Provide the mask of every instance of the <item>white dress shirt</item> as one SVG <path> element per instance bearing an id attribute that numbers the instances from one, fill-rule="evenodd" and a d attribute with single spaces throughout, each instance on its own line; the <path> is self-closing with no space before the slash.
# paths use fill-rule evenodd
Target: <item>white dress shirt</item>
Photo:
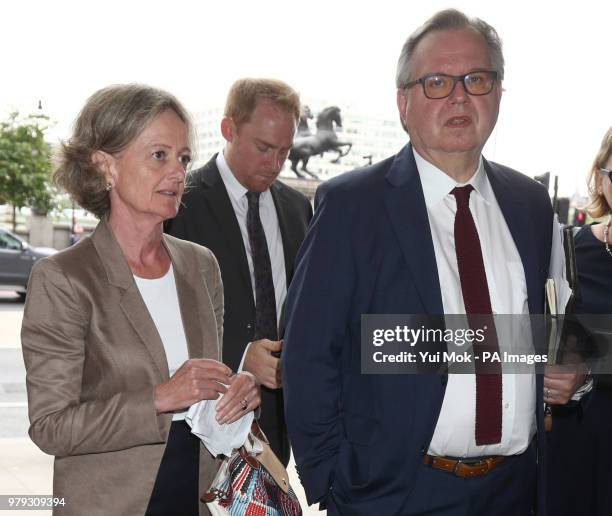
<path id="1" fill-rule="evenodd" d="M 501 443 L 479 446 L 475 442 L 476 389 L 475 374 L 449 374 L 444 400 L 428 453 L 433 455 L 456 457 L 476 457 L 488 455 L 511 455 L 525 452 L 536 430 L 535 409 L 535 374 L 502 374 L 502 434 Z M 529 314 L 524 270 L 521 259 L 486 174 L 481 157 L 478 169 L 467 183 L 473 186 L 469 204 L 480 240 L 493 314 Z M 455 196 L 450 193 L 455 186 L 463 186 L 413 151 L 424 193 L 438 271 L 444 314 L 465 314 L 454 241 L 454 221 L 457 208 Z M 511 345 L 498 328 L 499 350 L 510 349 Z"/>
<path id="2" fill-rule="evenodd" d="M 278 323 L 287 291 L 286 274 L 283 244 L 276 209 L 269 189 L 261 193 L 259 201 L 259 207 L 260 217 L 266 238 L 271 264 L 275 294 L 277 318 Z M 216 163 L 232 204 L 240 229 L 245 249 L 251 280 L 253 298 L 256 303 L 254 269 L 251 250 L 246 221 L 248 206 L 246 195 L 248 190 L 237 180 L 231 171 L 224 157 L 223 152 L 219 152 L 216 159 Z"/>
<path id="3" fill-rule="evenodd" d="M 146 279 L 134 275 L 135 282 L 145 303 L 160 336 L 164 349 L 168 365 L 170 377 L 189 358 L 187 344 L 180 310 L 172 264 L 167 272 L 162 278 L 152 279 Z M 183 420 L 187 412 L 187 408 L 174 414 L 172 420 Z"/>

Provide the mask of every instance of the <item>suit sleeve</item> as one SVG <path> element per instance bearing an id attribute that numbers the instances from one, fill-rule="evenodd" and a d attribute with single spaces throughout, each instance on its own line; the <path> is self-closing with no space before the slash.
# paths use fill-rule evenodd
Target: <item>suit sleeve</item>
<path id="1" fill-rule="evenodd" d="M 296 272 L 288 292 L 287 305 L 287 325 L 282 356 L 282 370 L 286 420 L 298 471 L 309 504 L 325 500 L 333 481 L 333 473 L 343 432 L 340 412 L 341 380 L 341 358 L 343 351 L 350 341 L 348 317 L 355 279 L 355 275 L 349 235 L 350 219 L 347 209 L 327 196 L 319 203 L 305 240 L 298 254 Z"/>
<path id="2" fill-rule="evenodd" d="M 29 434 L 33 441 L 46 453 L 57 456 L 65 456 L 121 450 L 136 446 L 164 442 L 169 430 L 171 415 L 157 415 L 154 404 L 154 385 L 148 386 L 136 390 L 119 392 L 106 399 L 83 400 L 81 394 L 83 371 L 89 329 L 89 316 L 79 303 L 70 283 L 58 265 L 50 260 L 41 260 L 33 269 L 28 287 L 28 300 L 25 308 L 21 336 L 26 372 L 30 425 Z"/>

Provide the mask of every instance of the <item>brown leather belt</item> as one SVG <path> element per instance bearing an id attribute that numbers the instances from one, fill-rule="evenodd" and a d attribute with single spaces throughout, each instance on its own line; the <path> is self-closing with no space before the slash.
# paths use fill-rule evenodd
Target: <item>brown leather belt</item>
<path id="1" fill-rule="evenodd" d="M 505 458 L 504 456 L 496 456 L 486 457 L 480 460 L 474 461 L 467 459 L 451 459 L 443 457 L 424 455 L 423 463 L 428 466 L 451 473 L 460 477 L 476 477 L 485 475 L 503 462 Z"/>

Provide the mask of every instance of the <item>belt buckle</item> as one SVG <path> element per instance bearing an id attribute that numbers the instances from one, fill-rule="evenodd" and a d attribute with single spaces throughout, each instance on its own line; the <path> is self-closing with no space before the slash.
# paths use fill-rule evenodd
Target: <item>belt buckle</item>
<path id="1" fill-rule="evenodd" d="M 462 476 L 458 474 L 458 469 L 461 464 L 463 464 L 463 460 L 462 459 L 458 459 L 457 458 L 456 463 L 453 469 L 453 474 L 456 476 Z"/>
<path id="2" fill-rule="evenodd" d="M 491 465 L 490 460 L 484 459 L 474 461 L 458 459 L 453 469 L 453 475 L 460 477 L 482 476 L 486 474 L 490 471 Z M 458 473 L 458 469 L 462 463 L 468 468 L 466 474 L 462 475 Z M 479 468 L 475 471 L 473 470 Z"/>

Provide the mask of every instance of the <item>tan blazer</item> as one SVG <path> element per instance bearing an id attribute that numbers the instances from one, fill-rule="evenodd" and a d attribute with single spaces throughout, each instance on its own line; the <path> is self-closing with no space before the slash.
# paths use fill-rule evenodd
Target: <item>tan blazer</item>
<path id="1" fill-rule="evenodd" d="M 125 259 L 108 223 L 102 220 L 92 235 L 70 248 L 38 262 L 31 274 L 21 334 L 26 370 L 31 439 L 46 453 L 55 455 L 53 495 L 66 498 L 66 506 L 53 514 L 133 516 L 144 514 L 154 485 L 171 422 L 171 414 L 157 415 L 154 406 L 154 386 L 168 379 L 169 373 L 163 345 Z M 162 240 L 172 260 L 181 314 L 190 357 L 221 358 L 223 310 L 223 292 L 218 265 L 212 253 L 206 248 L 165 235 Z M 200 456 L 200 492 L 209 487 L 216 470 L 214 461 L 202 444 Z M 200 514 L 209 514 L 204 504 L 200 504 Z"/>

